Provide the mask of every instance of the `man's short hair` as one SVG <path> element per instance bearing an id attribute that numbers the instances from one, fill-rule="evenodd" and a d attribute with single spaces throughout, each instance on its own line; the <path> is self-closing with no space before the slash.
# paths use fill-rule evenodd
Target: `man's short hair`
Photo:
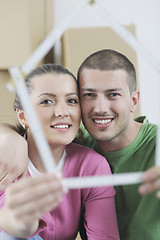
<path id="1" fill-rule="evenodd" d="M 136 90 L 136 73 L 134 65 L 131 62 L 127 57 L 120 53 L 114 50 L 108 49 L 103 49 L 92 54 L 85 59 L 82 63 L 78 70 L 77 76 L 78 86 L 79 84 L 80 76 L 81 74 L 84 69 L 91 69 L 105 71 L 110 71 L 123 70 L 127 72 L 129 77 L 128 79 L 128 83 L 130 92 L 131 93 Z"/>

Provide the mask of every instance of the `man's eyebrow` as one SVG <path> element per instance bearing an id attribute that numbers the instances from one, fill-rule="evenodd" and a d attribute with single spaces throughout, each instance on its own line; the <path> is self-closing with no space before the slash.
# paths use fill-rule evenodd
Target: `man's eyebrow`
<path id="1" fill-rule="evenodd" d="M 105 90 L 105 92 L 111 92 L 118 91 L 122 91 L 124 89 L 120 88 L 113 88 Z"/>
<path id="2" fill-rule="evenodd" d="M 104 92 L 110 92 L 117 91 L 121 91 L 124 89 L 120 88 L 112 88 L 104 90 Z M 97 89 L 91 88 L 82 88 L 81 91 L 95 92 L 97 91 Z"/>
<path id="3" fill-rule="evenodd" d="M 81 91 L 85 91 L 94 92 L 98 90 L 91 88 L 90 88 L 82 88 Z"/>

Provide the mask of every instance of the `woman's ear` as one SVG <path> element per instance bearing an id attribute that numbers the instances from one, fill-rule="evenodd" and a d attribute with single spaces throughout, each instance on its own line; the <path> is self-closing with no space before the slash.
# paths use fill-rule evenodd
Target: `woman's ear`
<path id="1" fill-rule="evenodd" d="M 26 131 L 29 127 L 25 116 L 25 115 L 24 111 L 20 109 L 16 109 L 17 117 L 19 122 Z"/>
<path id="2" fill-rule="evenodd" d="M 131 100 L 131 108 L 130 110 L 133 114 L 135 112 L 137 105 L 139 101 L 140 93 L 139 91 L 135 91 L 132 93 Z"/>

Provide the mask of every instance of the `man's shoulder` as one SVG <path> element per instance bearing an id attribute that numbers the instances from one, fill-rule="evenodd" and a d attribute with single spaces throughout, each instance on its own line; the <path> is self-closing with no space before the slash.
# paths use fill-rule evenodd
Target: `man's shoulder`
<path id="1" fill-rule="evenodd" d="M 141 116 L 136 118 L 135 117 L 135 121 L 142 124 L 143 127 L 141 128 L 143 131 L 147 131 L 148 133 L 151 132 L 153 133 L 153 131 L 156 135 L 157 129 L 157 124 L 153 123 L 152 123 L 148 120 L 146 116 Z"/>
<path id="2" fill-rule="evenodd" d="M 148 121 L 147 117 L 143 116 L 140 117 L 135 120 L 143 125 L 141 127 L 139 133 L 136 138 L 134 142 L 138 148 L 143 146 L 143 150 L 145 148 L 147 148 L 151 150 L 152 146 L 153 147 L 153 151 L 156 143 L 157 129 L 157 125 L 152 123 Z"/>
<path id="3" fill-rule="evenodd" d="M 146 116 L 139 116 L 134 119 L 136 122 L 143 123 L 149 123 L 149 122 Z"/>
<path id="4" fill-rule="evenodd" d="M 157 127 L 157 125 L 153 123 L 150 122 L 146 116 L 138 116 L 140 117 L 136 117 L 134 120 L 137 122 L 144 124 L 146 124 Z"/>

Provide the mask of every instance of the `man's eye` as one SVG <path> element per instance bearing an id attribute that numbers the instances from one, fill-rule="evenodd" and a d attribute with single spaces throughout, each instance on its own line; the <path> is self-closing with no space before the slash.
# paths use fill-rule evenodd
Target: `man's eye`
<path id="1" fill-rule="evenodd" d="M 43 104 L 46 105 L 52 103 L 53 103 L 53 101 L 48 99 L 46 99 L 40 102 L 42 103 L 39 104 Z"/>
<path id="2" fill-rule="evenodd" d="M 117 93 L 110 93 L 109 96 L 112 97 L 116 97 L 120 95 Z"/>
<path id="3" fill-rule="evenodd" d="M 82 96 L 87 97 L 94 97 L 94 94 L 92 93 L 86 93 Z"/>

